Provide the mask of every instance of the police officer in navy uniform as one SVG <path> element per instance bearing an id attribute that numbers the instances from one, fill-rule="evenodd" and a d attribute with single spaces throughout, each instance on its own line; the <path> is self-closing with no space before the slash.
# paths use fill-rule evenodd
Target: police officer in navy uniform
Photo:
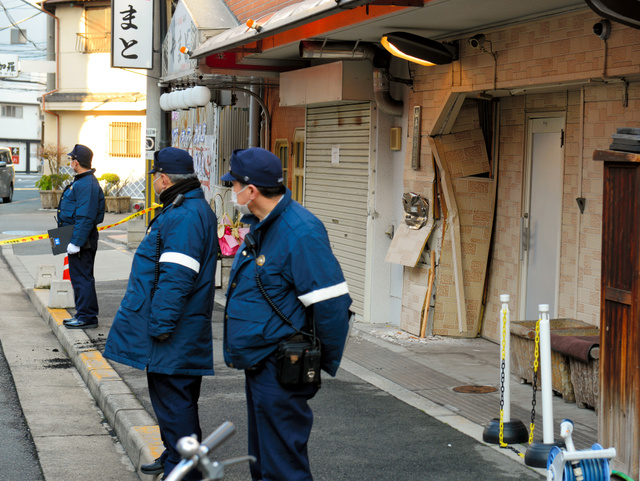
<path id="1" fill-rule="evenodd" d="M 74 291 L 76 313 L 74 317 L 62 321 L 67 329 L 79 329 L 94 328 L 98 326 L 99 307 L 95 288 L 94 267 L 99 237 L 97 227 L 104 219 L 105 207 L 104 194 L 94 174 L 96 170 L 91 168 L 93 153 L 87 146 L 77 144 L 69 154 L 70 164 L 76 174 L 72 183 L 65 188 L 57 209 L 58 227 L 74 225 L 73 233 L 67 248 L 70 280 Z"/>
<path id="2" fill-rule="evenodd" d="M 340 362 L 348 333 L 350 297 L 342 271 L 331 250 L 327 233 L 321 221 L 291 198 L 291 192 L 284 185 L 280 158 L 260 147 L 234 151 L 230 160 L 230 171 L 220 180 L 232 182 L 232 200 L 243 215 L 242 222 L 251 225 L 250 233 L 257 246 L 251 250 L 244 242 L 235 257 L 230 275 L 224 323 L 224 357 L 228 365 L 245 371 L 249 437 L 249 453 L 258 459 L 251 466 L 252 479 L 266 481 L 307 481 L 312 479 L 307 452 L 307 444 L 312 426 L 313 416 L 307 401 L 317 393 L 318 383 L 298 386 L 280 385 L 277 376 L 276 351 L 279 343 L 295 333 L 294 328 L 286 324 L 270 305 L 257 284 L 256 275 L 258 271 L 264 289 L 275 305 L 292 323 L 296 329 L 305 330 L 308 315 L 313 317 L 316 331 L 322 345 L 321 368 L 334 377 Z"/>
<path id="3" fill-rule="evenodd" d="M 141 473 L 149 475 L 162 473 L 166 476 L 181 459 L 175 444 L 182 437 L 194 434 L 201 440 L 198 406 L 202 375 L 214 375 L 211 321 L 215 286 L 214 282 L 218 250 L 217 219 L 206 199 L 194 170 L 192 157 L 185 150 L 169 147 L 156 152 L 154 166 L 150 172 L 154 176 L 153 187 L 163 205 L 162 210 L 151 223 L 143 240 L 135 253 L 127 290 L 114 319 L 105 347 L 104 357 L 146 371 L 151 402 L 157 418 L 165 451 L 152 463 L 141 466 Z M 183 479 L 200 479 L 196 471 Z"/>

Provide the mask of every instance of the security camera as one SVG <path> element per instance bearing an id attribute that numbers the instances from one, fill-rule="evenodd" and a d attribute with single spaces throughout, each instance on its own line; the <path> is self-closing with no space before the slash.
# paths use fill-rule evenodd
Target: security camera
<path id="1" fill-rule="evenodd" d="M 485 35 L 481 34 L 477 34 L 469 39 L 468 42 L 471 47 L 475 49 L 478 49 L 482 47 L 484 42 L 485 42 Z"/>
<path id="2" fill-rule="evenodd" d="M 611 22 L 607 19 L 603 19 L 593 25 L 593 33 L 598 37 L 603 40 L 607 40 L 610 36 L 611 32 Z"/>

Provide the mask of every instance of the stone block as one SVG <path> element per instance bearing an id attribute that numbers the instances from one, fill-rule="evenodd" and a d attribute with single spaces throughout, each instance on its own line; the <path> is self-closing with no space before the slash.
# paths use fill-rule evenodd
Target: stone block
<path id="1" fill-rule="evenodd" d="M 136 249 L 142 241 L 146 233 L 146 228 L 145 223 L 143 218 L 137 218 L 133 219 L 127 223 L 127 247 L 130 249 Z"/>
<path id="2" fill-rule="evenodd" d="M 74 308 L 75 306 L 74 295 L 71 282 L 68 280 L 52 280 L 50 288 L 50 292 L 48 306 L 49 308 L 60 309 Z"/>
<path id="3" fill-rule="evenodd" d="M 55 279 L 56 275 L 56 270 L 54 265 L 39 265 L 38 268 L 34 288 L 39 289 L 49 289 L 53 280 Z"/>

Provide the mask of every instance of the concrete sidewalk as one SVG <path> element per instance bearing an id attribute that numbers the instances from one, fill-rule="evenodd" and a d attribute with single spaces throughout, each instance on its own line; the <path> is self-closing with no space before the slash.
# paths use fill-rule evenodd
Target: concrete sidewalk
<path id="1" fill-rule="evenodd" d="M 453 391 L 454 387 L 470 385 L 499 387 L 499 346 L 483 339 L 464 340 L 444 338 L 417 339 L 390 325 L 374 325 L 359 323 L 353 327 L 342 366 L 344 370 L 481 442 L 484 425 L 499 415 L 499 392 L 484 394 L 466 394 Z M 31 299 L 69 354 L 92 394 L 118 436 L 135 466 L 152 461 L 162 450 L 156 423 L 130 389 L 125 381 L 103 357 L 84 331 L 69 331 L 62 326 L 62 319 L 68 316 L 67 311 L 47 309 L 49 291 L 33 290 L 38 265 L 57 263 L 58 278 L 62 277 L 62 256 L 53 257 L 44 250 L 38 255 L 31 247 L 28 254 L 10 246 L 4 246 L 1 252 Z M 125 231 L 115 231 L 103 237 L 96 263 L 96 282 L 125 280 L 129 275 L 133 253 L 120 243 L 127 237 Z M 575 425 L 574 438 L 577 449 L 586 449 L 597 441 L 597 417 L 593 411 L 578 408 L 575 404 L 564 403 L 560 397 L 554 396 L 554 414 L 556 428 L 562 418 L 572 419 Z M 512 376 L 512 417 L 529 425 L 532 396 L 532 386 L 521 384 Z M 542 440 L 541 401 L 538 393 L 535 439 Z M 513 451 L 493 447 L 498 452 L 522 462 Z M 523 453 L 527 446 L 516 446 Z M 223 296 L 216 294 L 218 303 Z"/>

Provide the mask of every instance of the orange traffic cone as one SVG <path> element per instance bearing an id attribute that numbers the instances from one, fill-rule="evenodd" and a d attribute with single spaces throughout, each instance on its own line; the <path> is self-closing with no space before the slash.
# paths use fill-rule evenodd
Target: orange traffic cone
<path id="1" fill-rule="evenodd" d="M 64 259 L 63 276 L 63 280 L 68 280 L 70 281 L 69 269 L 68 262 L 68 255 L 65 255 Z"/>

